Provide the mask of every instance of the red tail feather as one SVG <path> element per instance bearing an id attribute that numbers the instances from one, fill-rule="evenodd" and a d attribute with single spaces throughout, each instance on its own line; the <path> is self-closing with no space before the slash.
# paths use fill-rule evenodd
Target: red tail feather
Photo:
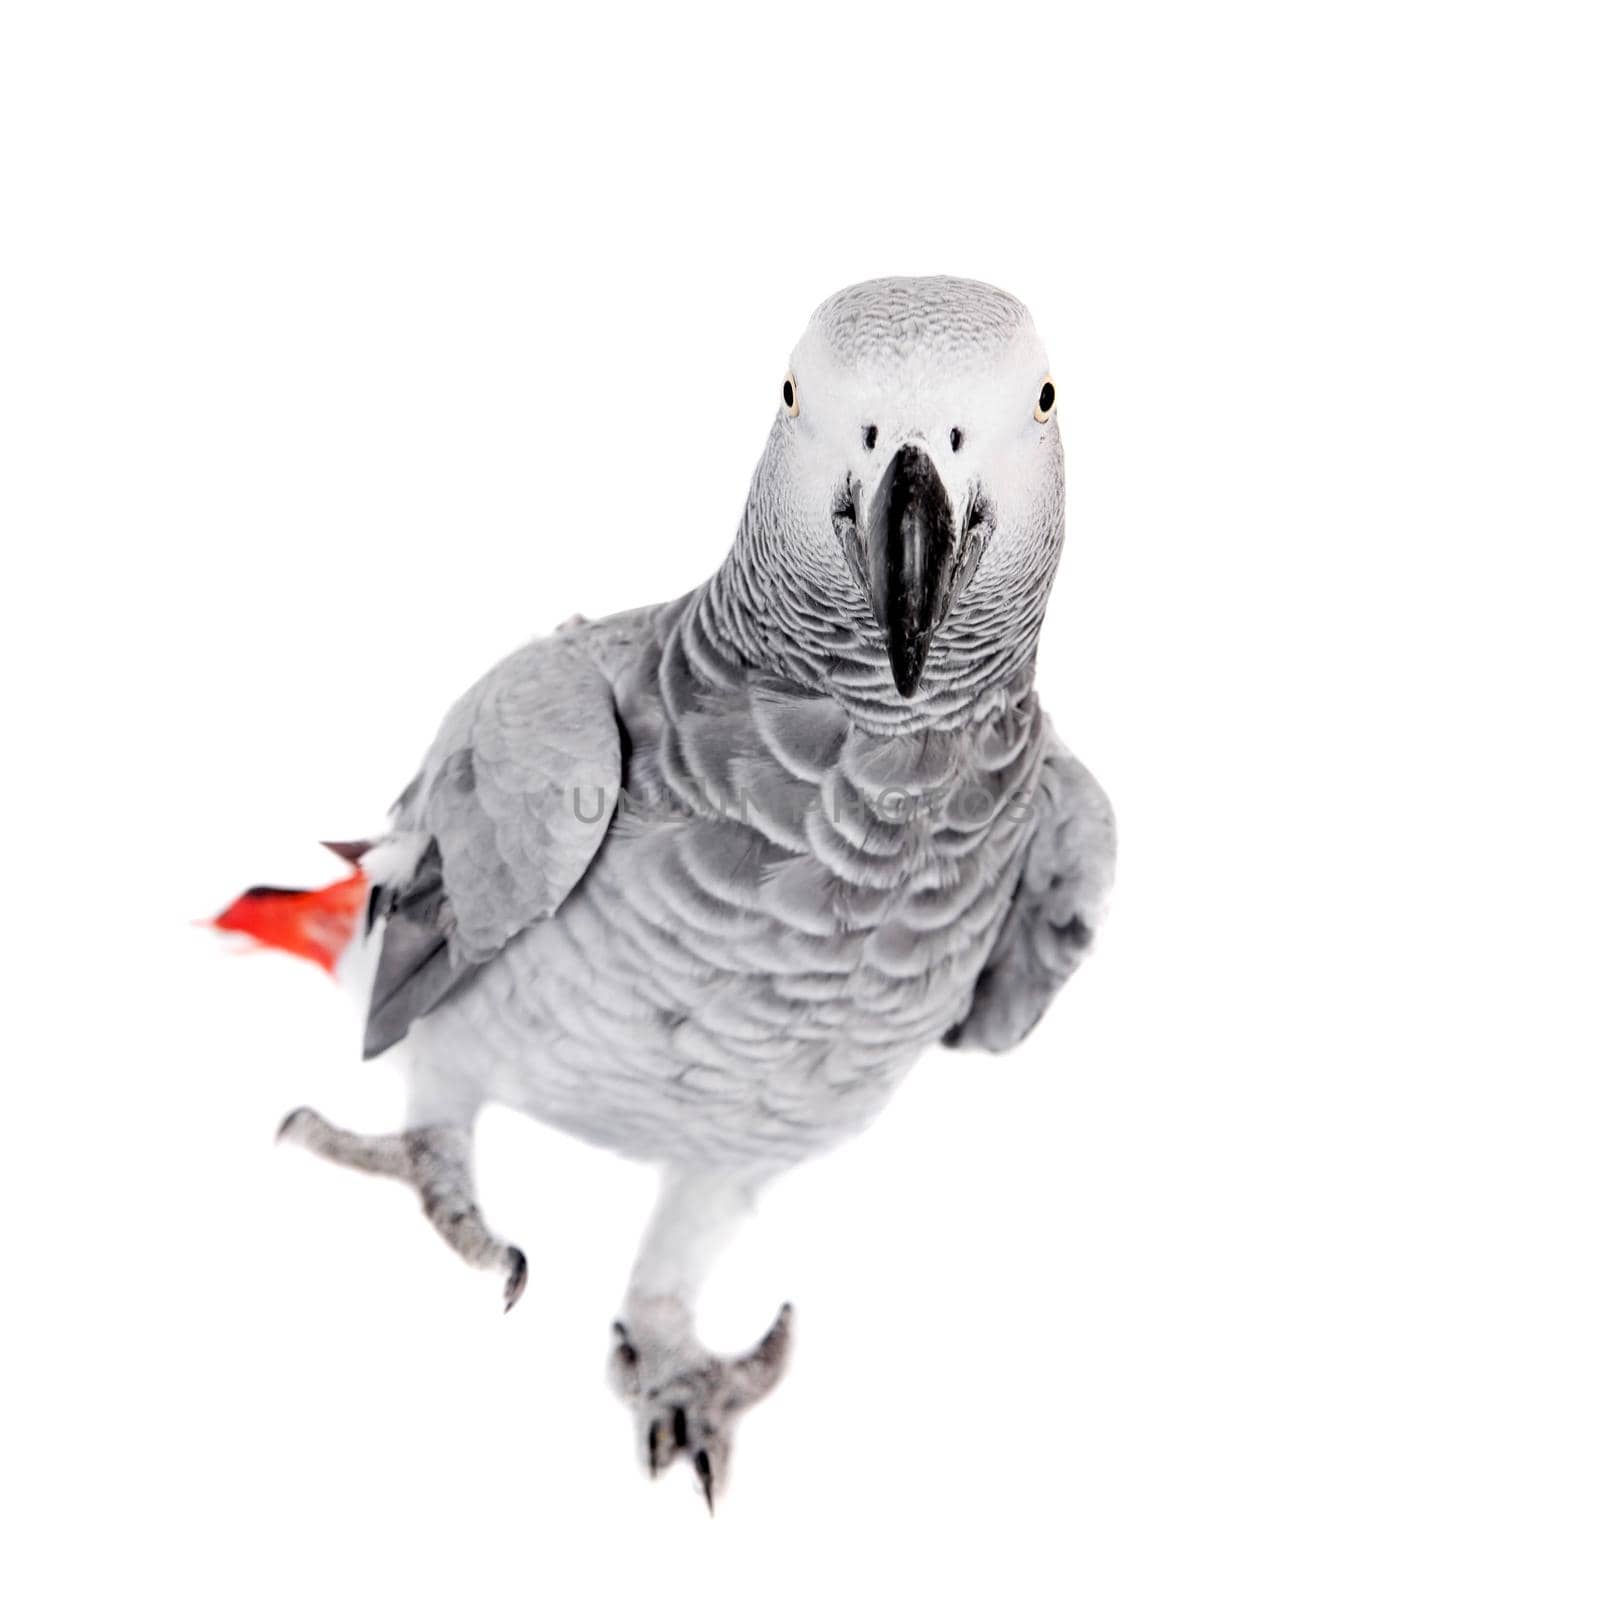
<path id="1" fill-rule="evenodd" d="M 354 936 L 367 899 L 368 881 L 359 869 L 349 877 L 317 890 L 295 890 L 261 886 L 249 889 L 214 919 L 213 925 L 219 929 L 244 933 L 266 947 L 280 949 L 313 962 L 330 972 Z"/>

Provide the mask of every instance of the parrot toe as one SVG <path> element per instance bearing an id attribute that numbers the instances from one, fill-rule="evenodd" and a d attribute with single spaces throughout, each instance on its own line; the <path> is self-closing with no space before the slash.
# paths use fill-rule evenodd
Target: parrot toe
<path id="1" fill-rule="evenodd" d="M 321 1120 L 311 1108 L 303 1106 L 295 1109 L 288 1113 L 279 1124 L 275 1136 L 277 1142 L 291 1141 L 299 1142 L 304 1131 L 312 1124 Z"/>
<path id="2" fill-rule="evenodd" d="M 608 1363 L 608 1375 L 614 1391 L 622 1398 L 631 1400 L 637 1397 L 639 1392 L 638 1368 L 639 1364 L 639 1352 L 632 1342 L 624 1324 L 619 1321 L 612 1324 L 612 1347 Z"/>

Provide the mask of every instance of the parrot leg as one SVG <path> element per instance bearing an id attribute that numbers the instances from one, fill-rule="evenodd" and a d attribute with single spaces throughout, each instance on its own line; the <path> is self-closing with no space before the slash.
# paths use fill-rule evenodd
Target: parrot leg
<path id="1" fill-rule="evenodd" d="M 335 1163 L 358 1170 L 400 1179 L 417 1190 L 427 1219 L 454 1250 L 472 1265 L 505 1270 L 504 1306 L 508 1312 L 522 1294 L 528 1272 L 523 1251 L 499 1239 L 488 1229 L 477 1206 L 471 1170 L 471 1132 L 465 1127 L 442 1124 L 419 1127 L 398 1135 L 360 1136 L 334 1126 L 308 1107 L 293 1111 L 280 1126 L 278 1138 L 294 1142 Z"/>
<path id="2" fill-rule="evenodd" d="M 769 1394 L 784 1373 L 791 1345 L 793 1309 L 786 1303 L 763 1338 L 744 1355 L 723 1358 L 708 1351 L 695 1337 L 692 1306 L 714 1257 L 749 1204 L 750 1185 L 724 1176 L 674 1172 L 667 1177 L 632 1276 L 622 1318 L 613 1324 L 609 1371 L 613 1387 L 634 1411 L 641 1457 L 653 1477 L 682 1453 L 691 1462 L 709 1510 L 726 1480 L 734 1427 L 740 1413 Z"/>

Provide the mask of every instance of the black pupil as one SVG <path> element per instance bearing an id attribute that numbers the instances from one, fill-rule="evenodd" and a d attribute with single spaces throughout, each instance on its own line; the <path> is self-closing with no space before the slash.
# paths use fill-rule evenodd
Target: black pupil
<path id="1" fill-rule="evenodd" d="M 794 390 L 792 382 L 788 379 L 785 379 L 782 390 L 783 398 L 786 407 L 792 408 L 794 404 Z"/>
<path id="2" fill-rule="evenodd" d="M 952 428 L 950 435 L 950 444 L 953 452 L 959 452 L 963 442 L 963 436 L 962 431 L 958 428 Z"/>
<path id="3" fill-rule="evenodd" d="M 1048 412 L 1053 406 L 1055 398 L 1055 392 L 1052 383 L 1046 382 L 1041 389 L 1039 399 L 1039 409 L 1043 412 Z"/>
<path id="4" fill-rule="evenodd" d="M 876 425 L 869 425 L 864 429 L 863 440 L 866 449 L 870 451 L 875 448 L 878 432 Z"/>

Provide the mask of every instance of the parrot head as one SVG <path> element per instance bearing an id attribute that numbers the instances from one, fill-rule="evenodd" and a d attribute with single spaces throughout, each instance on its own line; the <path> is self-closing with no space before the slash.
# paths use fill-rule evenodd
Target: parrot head
<path id="1" fill-rule="evenodd" d="M 831 629 L 836 655 L 845 624 L 870 642 L 875 659 L 845 650 L 846 679 L 865 689 L 870 668 L 903 699 L 959 696 L 1030 665 L 1063 534 L 1064 469 L 1050 366 L 1026 308 L 1009 295 L 981 283 L 938 277 L 876 280 L 844 290 L 822 303 L 796 348 L 780 387 L 780 406 L 751 494 L 742 536 L 756 544 L 766 578 L 785 597 L 784 620 L 802 619 L 807 607 Z"/>

